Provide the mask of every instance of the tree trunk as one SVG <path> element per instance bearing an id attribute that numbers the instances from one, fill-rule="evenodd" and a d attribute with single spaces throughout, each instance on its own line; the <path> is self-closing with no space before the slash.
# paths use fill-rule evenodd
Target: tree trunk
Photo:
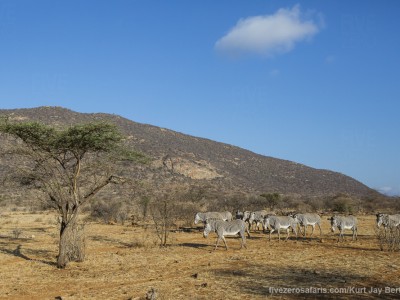
<path id="1" fill-rule="evenodd" d="M 66 223 L 66 219 L 65 221 L 63 217 L 61 224 L 60 232 L 59 251 L 59 252 L 57 260 L 57 268 L 65 268 L 68 262 L 69 262 L 67 250 L 68 249 L 69 237 L 70 235 L 68 231 L 72 231 L 71 230 L 72 225 L 71 222 Z"/>
<path id="2" fill-rule="evenodd" d="M 69 261 L 83 261 L 84 257 L 84 241 L 82 233 L 82 227 L 81 229 L 77 223 L 78 211 L 77 209 L 73 214 L 69 221 L 64 220 L 64 216 L 61 224 L 60 233 L 59 250 L 59 254 L 57 260 L 57 268 L 65 268 Z"/>

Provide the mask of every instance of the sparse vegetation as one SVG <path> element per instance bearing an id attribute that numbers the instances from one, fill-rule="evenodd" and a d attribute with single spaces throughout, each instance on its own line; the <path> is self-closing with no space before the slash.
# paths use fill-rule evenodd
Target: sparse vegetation
<path id="1" fill-rule="evenodd" d="M 103 200 L 97 201 L 92 204 L 90 210 L 90 216 L 95 219 L 102 220 L 106 224 L 113 222 L 117 223 L 121 223 L 123 225 L 128 218 L 129 214 L 128 207 L 124 202 L 120 201 L 111 200 L 107 202 Z"/>
<path id="2" fill-rule="evenodd" d="M 290 241 L 284 244 L 269 243 L 261 232 L 254 233 L 256 239 L 249 239 L 247 251 L 230 250 L 210 252 L 212 242 L 205 241 L 193 225 L 194 214 L 198 211 L 274 210 L 278 214 L 285 214 L 290 211 L 305 212 L 356 214 L 362 215 L 383 207 L 387 210 L 399 210 L 400 198 L 379 195 L 352 179 L 336 173 L 308 168 L 294 163 L 257 155 L 235 147 L 131 122 L 115 116 L 78 114 L 58 108 L 29 110 L 28 115 L 43 122 L 18 123 L 10 119 L 0 125 L 0 165 L 3 188 L 0 197 L 0 205 L 19 218 L 0 217 L 1 227 L 12 235 L 1 236 L 0 271 L 5 276 L 0 292 L 10 298 L 51 298 L 46 276 L 52 276 L 51 268 L 58 250 L 57 266 L 64 269 L 69 261 L 83 261 L 86 257 L 90 257 L 82 267 L 74 265 L 63 271 L 63 285 L 56 288 L 74 299 L 87 297 L 98 298 L 143 298 L 150 282 L 161 299 L 187 299 L 199 294 L 199 298 L 263 299 L 270 294 L 265 287 L 303 286 L 312 284 L 336 287 L 346 284 L 398 285 L 398 267 L 393 263 L 388 270 L 387 258 L 394 258 L 400 246 L 400 234 L 397 228 L 387 231 L 373 231 L 374 221 L 369 215 L 359 219 L 360 240 L 351 244 L 337 245 L 336 238 L 328 232 L 329 223 L 325 222 L 323 239 L 308 238 L 304 241 Z M 131 162 L 148 162 L 147 158 L 139 153 L 130 151 L 134 147 L 152 155 L 151 168 L 143 168 Z M 11 255 L 21 269 L 18 278 L 9 275 L 7 270 Z M 46 223 L 42 213 L 26 220 L 33 212 L 54 209 L 58 212 L 56 220 L 51 214 Z M 80 223 L 82 212 L 90 217 L 87 225 Z M 48 113 L 62 114 L 55 124 Z M 29 283 L 29 288 L 17 290 L 20 282 Z M 23 232 L 34 239 L 19 239 Z M 93 119 L 111 120 L 115 124 L 99 122 Z M 129 185 L 112 185 L 123 182 L 129 177 Z M 129 134 L 126 140 L 119 129 Z M 54 242 L 57 237 L 59 241 L 57 251 Z M 103 284 L 112 278 L 112 285 Z M 207 174 L 219 175 L 209 179 Z M 132 223 L 125 224 L 130 215 Z M 380 250 L 388 250 L 383 257 Z M 32 273 L 31 268 L 41 265 Z M 119 148 L 122 143 L 129 148 Z M 74 291 L 69 290 L 68 286 L 74 286 Z M 52 284 L 58 281 L 51 277 Z"/>
<path id="3" fill-rule="evenodd" d="M 375 216 L 359 216 L 359 241 L 351 242 L 347 232 L 345 242 L 337 245 L 337 236 L 329 232 L 329 223 L 325 218 L 322 223 L 323 241 L 316 237 L 278 243 L 274 234 L 270 243 L 263 232 L 252 232 L 252 238 L 247 240 L 247 249 L 240 250 L 238 240 L 227 242 L 233 246 L 227 251 L 223 249 L 212 252 L 215 239 L 204 239 L 201 232 L 176 232 L 174 236 L 175 242 L 169 247 L 158 247 L 159 242 L 153 231 L 154 226 L 107 225 L 91 222 L 85 225 L 86 240 L 89 244 L 86 250 L 86 258 L 83 264 L 71 264 L 63 271 L 54 271 L 54 257 L 57 253 L 52 234 L 57 230 L 55 224 L 39 225 L 33 221 L 39 217 L 52 220 L 54 215 L 34 214 L 27 212 L 7 212 L 7 219 L 0 219 L 0 232 L 10 232 L 18 222 L 18 227 L 29 235 L 38 232 L 35 239 L 15 239 L 11 236 L 1 236 L 0 253 L 0 271 L 2 278 L 0 293 L 5 299 L 53 299 L 56 295 L 66 299 L 144 299 L 147 292 L 153 287 L 157 292 L 159 299 L 245 299 L 286 298 L 286 294 L 271 294 L 268 287 L 295 288 L 320 287 L 339 289 L 344 286 L 381 287 L 395 287 L 400 286 L 398 252 L 381 251 L 377 244 L 374 230 Z M 329 298 L 354 298 L 354 293 L 344 294 L 318 294 L 313 297 L 325 296 Z M 398 293 L 391 293 L 380 297 L 396 300 Z M 294 293 L 290 295 L 293 299 L 308 297 Z M 372 297 L 369 293 L 359 297 Z"/>
<path id="4" fill-rule="evenodd" d="M 68 250 L 74 251 L 83 248 L 79 245 L 70 247 L 72 242 L 78 242 L 82 239 L 69 239 L 74 237 L 78 218 L 82 206 L 91 199 L 101 190 L 108 185 L 122 182 L 121 178 L 115 175 L 116 171 L 114 167 L 118 161 L 139 160 L 142 156 L 138 154 L 126 155 L 133 151 L 121 150 L 120 145 L 123 137 L 115 125 L 107 123 L 91 123 L 80 125 L 75 125 L 65 129 L 59 129 L 36 122 L 28 122 L 22 123 L 10 122 L 6 119 L 0 126 L 0 132 L 16 139 L 19 144 L 14 153 L 25 157 L 28 163 L 20 167 L 16 166 L 15 179 L 19 179 L 20 183 L 25 186 L 31 186 L 40 190 L 46 195 L 47 202 L 58 211 L 61 218 L 59 252 L 57 263 L 58 268 L 64 268 L 72 257 L 76 257 L 75 253 L 69 254 Z M 78 254 L 79 260 L 83 257 Z"/>

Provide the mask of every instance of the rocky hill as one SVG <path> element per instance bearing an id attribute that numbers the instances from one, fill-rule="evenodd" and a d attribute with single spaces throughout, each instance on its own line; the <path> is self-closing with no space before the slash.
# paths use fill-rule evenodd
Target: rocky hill
<path id="1" fill-rule="evenodd" d="M 153 158 L 150 168 L 146 168 L 147 175 L 151 177 L 155 184 L 174 176 L 189 185 L 211 185 L 217 193 L 225 191 L 247 193 L 269 193 L 276 192 L 288 195 L 297 195 L 313 197 L 318 196 L 331 196 L 339 194 L 345 194 L 360 198 L 376 193 L 375 191 L 354 179 L 348 176 L 333 171 L 315 169 L 298 163 L 257 154 L 241 148 L 203 138 L 195 137 L 163 128 L 139 123 L 114 115 L 100 113 L 88 114 L 79 113 L 60 107 L 41 107 L 29 109 L 0 110 L 0 115 L 8 115 L 11 119 L 23 121 L 38 121 L 56 126 L 64 126 L 98 120 L 107 120 L 117 124 L 128 138 L 131 146 Z M 0 176 L 4 175 L 7 166 L 5 160 L 0 160 Z"/>

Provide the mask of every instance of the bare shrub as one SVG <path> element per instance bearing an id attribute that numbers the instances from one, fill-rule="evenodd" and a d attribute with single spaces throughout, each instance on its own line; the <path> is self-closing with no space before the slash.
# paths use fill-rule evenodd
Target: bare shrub
<path id="1" fill-rule="evenodd" d="M 165 198 L 159 201 L 153 201 L 150 206 L 150 213 L 154 223 L 157 236 L 159 237 L 160 246 L 165 247 L 167 244 L 171 230 L 175 224 L 176 214 L 176 205 L 165 196 Z"/>
<path id="2" fill-rule="evenodd" d="M 157 246 L 158 242 L 158 237 L 155 235 L 153 230 L 148 230 L 147 226 L 146 228 L 145 226 L 143 233 L 140 235 L 135 235 L 132 243 L 131 246 L 135 248 L 143 248 L 148 249 Z"/>
<path id="3" fill-rule="evenodd" d="M 141 210 L 141 214 L 143 219 L 147 219 L 146 218 L 148 214 L 150 203 L 150 197 L 146 196 L 145 196 L 140 199 L 139 204 Z"/>
<path id="4" fill-rule="evenodd" d="M 14 239 L 18 239 L 22 233 L 22 230 L 19 228 L 17 227 L 13 229 L 12 232 L 11 232 Z"/>
<path id="5" fill-rule="evenodd" d="M 153 196 L 154 197 L 150 203 L 149 207 L 149 211 L 154 224 L 156 234 L 160 242 L 160 246 L 165 247 L 167 243 L 172 241 L 170 233 L 178 229 L 177 221 L 182 220 L 191 224 L 193 220 L 194 215 L 193 211 L 197 210 L 197 205 L 188 205 L 189 202 L 185 199 L 185 195 L 179 185 L 174 187 L 174 185 L 169 187 L 167 191 Z"/>
<path id="6" fill-rule="evenodd" d="M 194 216 L 200 209 L 198 204 L 191 202 L 180 202 L 182 203 L 177 203 L 175 212 L 176 216 L 179 220 L 182 220 L 184 225 L 188 227 L 192 226 L 194 220 Z"/>
<path id="7" fill-rule="evenodd" d="M 129 214 L 127 206 L 123 202 L 119 201 L 108 201 L 110 202 L 102 201 L 98 201 L 93 204 L 89 210 L 90 212 L 90 216 L 93 218 L 102 220 L 103 222 L 107 224 L 111 222 L 119 222 L 123 225 L 128 218 Z"/>
<path id="8" fill-rule="evenodd" d="M 386 228 L 377 228 L 375 229 L 375 233 L 377 238 L 377 242 L 380 249 L 380 250 L 385 251 L 392 251 L 392 252 L 400 250 L 400 228 L 398 227 L 390 227 Z"/>

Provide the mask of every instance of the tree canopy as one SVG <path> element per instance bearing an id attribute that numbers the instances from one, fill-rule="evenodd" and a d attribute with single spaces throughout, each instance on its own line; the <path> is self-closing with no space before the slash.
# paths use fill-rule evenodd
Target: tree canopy
<path id="1" fill-rule="evenodd" d="M 58 267 L 66 266 L 68 253 L 65 249 L 67 242 L 64 237 L 64 232 L 75 224 L 82 204 L 93 197 L 103 188 L 111 183 L 120 183 L 122 178 L 118 177 L 118 161 L 147 162 L 146 156 L 123 145 L 124 137 L 114 124 L 103 122 L 96 122 L 71 126 L 67 128 L 57 128 L 37 122 L 10 122 L 5 118 L 0 125 L 0 132 L 15 138 L 20 141 L 18 154 L 23 155 L 30 163 L 19 166 L 20 172 L 19 178 L 26 183 L 27 182 L 39 188 L 48 195 L 47 201 L 58 211 L 62 220 L 60 235 L 60 252 L 58 260 Z"/>

